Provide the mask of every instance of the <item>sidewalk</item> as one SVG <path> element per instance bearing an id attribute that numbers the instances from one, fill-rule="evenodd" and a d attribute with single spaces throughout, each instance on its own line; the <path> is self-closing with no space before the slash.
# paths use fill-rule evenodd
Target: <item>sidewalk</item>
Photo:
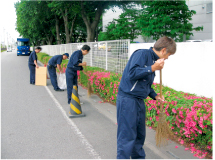
<path id="1" fill-rule="evenodd" d="M 144 147 L 146 154 L 146 159 L 198 159 L 192 155 L 195 155 L 193 154 L 189 151 L 185 151 L 185 147 L 181 146 L 181 145 L 169 140 L 169 142 L 167 146 L 163 147 L 160 148 L 156 146 L 155 136 L 155 132 L 153 129 L 149 129 L 149 127 L 146 127 L 146 138 Z M 79 97 L 81 101 L 84 100 L 84 104 L 89 103 L 94 107 L 102 114 L 108 118 L 116 125 L 117 125 L 116 112 L 116 106 L 109 103 L 98 103 L 102 101 L 98 96 L 93 94 L 88 98 L 87 94 L 87 90 L 80 86 L 79 87 L 79 93 L 80 97 Z M 178 148 L 174 148 L 177 146 L 178 146 Z"/>
<path id="2" fill-rule="evenodd" d="M 155 136 L 155 132 L 153 129 L 149 129 L 149 127 L 146 127 L 146 138 L 145 143 L 143 147 L 146 153 L 146 159 L 198 159 L 192 155 L 195 155 L 193 154 L 189 151 L 185 151 L 185 147 L 178 144 L 173 141 L 169 140 L 168 145 L 160 148 L 156 146 Z M 107 118 L 117 127 L 116 110 L 116 106 L 109 103 L 100 103 L 103 101 L 97 95 L 93 94 L 89 97 L 88 97 L 87 93 L 87 89 L 85 89 L 81 86 L 79 84 L 78 90 L 80 101 L 84 103 L 82 106 L 82 111 L 84 112 L 86 111 L 84 109 L 88 106 L 92 106 L 100 113 Z M 50 80 L 49 78 L 47 81 L 47 85 L 51 85 Z M 67 96 L 65 91 L 60 94 L 65 94 L 65 98 Z M 42 66 L 44 65 L 40 62 L 38 62 L 39 65 Z M 87 115 L 85 116 L 89 116 L 91 115 Z M 178 148 L 174 147 L 178 146 Z"/>

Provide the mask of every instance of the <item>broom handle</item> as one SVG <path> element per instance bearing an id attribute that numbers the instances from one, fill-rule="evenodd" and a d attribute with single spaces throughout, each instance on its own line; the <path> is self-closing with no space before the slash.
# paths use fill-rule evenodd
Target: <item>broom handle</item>
<path id="1" fill-rule="evenodd" d="M 85 72 L 86 70 L 87 79 L 89 79 L 88 75 L 87 75 L 87 66 L 85 66 Z"/>
<path id="2" fill-rule="evenodd" d="M 162 70 L 160 70 L 160 96 L 162 99 Z M 162 111 L 163 110 L 162 107 L 162 101 L 160 104 L 160 110 Z"/>

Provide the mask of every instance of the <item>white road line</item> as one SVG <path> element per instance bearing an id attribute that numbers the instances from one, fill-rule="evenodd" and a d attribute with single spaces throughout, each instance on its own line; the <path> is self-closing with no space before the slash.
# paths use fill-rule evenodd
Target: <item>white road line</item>
<path id="1" fill-rule="evenodd" d="M 67 122 L 71 127 L 71 128 L 78 137 L 81 142 L 85 147 L 88 152 L 93 158 L 94 159 L 101 159 L 100 155 L 95 151 L 93 147 L 88 141 L 78 128 L 74 122 L 70 119 L 61 105 L 58 101 L 54 96 L 47 86 L 45 86 L 45 88 L 49 94 L 50 96 L 53 100 L 58 108 L 62 113 L 64 117 Z"/>

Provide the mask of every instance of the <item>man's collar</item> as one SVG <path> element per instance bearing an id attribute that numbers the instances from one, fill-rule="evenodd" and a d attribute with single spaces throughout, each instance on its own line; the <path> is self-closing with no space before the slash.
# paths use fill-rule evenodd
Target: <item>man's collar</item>
<path id="1" fill-rule="evenodd" d="M 149 49 L 152 55 L 153 55 L 153 58 L 155 61 L 161 58 L 153 51 L 153 47 L 149 47 L 151 48 Z"/>

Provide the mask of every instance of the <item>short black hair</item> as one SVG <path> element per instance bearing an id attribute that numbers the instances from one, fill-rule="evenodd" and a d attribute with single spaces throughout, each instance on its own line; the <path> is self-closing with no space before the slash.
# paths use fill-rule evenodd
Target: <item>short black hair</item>
<path id="1" fill-rule="evenodd" d="M 42 48 L 38 46 L 39 47 L 35 47 L 37 48 L 35 49 L 42 50 Z"/>
<path id="2" fill-rule="evenodd" d="M 91 48 L 87 45 L 85 45 L 80 49 L 89 51 L 90 49 Z"/>

